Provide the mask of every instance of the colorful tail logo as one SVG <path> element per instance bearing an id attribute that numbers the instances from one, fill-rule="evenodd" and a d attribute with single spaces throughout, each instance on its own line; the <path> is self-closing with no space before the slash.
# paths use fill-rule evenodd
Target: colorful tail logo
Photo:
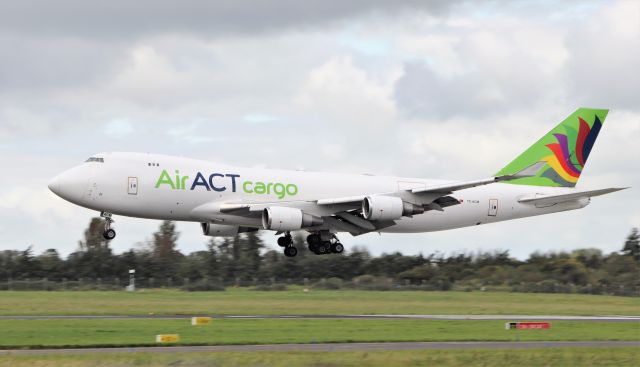
<path id="1" fill-rule="evenodd" d="M 588 123 L 581 117 L 579 117 L 579 130 L 577 133 L 569 127 L 565 127 L 566 134 L 554 133 L 557 143 L 547 144 L 545 145 L 553 154 L 543 158 L 548 164 L 550 168 L 543 172 L 541 176 L 550 179 L 561 186 L 574 187 L 584 167 L 596 139 L 603 125 L 597 115 L 591 128 Z M 570 152 L 575 152 L 575 157 L 572 156 Z M 569 146 L 571 141 L 573 146 Z"/>

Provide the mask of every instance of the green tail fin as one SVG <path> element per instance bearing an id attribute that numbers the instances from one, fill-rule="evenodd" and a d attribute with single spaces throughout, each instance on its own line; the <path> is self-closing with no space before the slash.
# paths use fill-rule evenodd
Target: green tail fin
<path id="1" fill-rule="evenodd" d="M 507 183 L 540 186 L 551 186 L 574 187 L 578 180 L 604 121 L 608 113 L 607 109 L 580 108 L 573 113 L 514 160 L 496 174 L 496 176 L 513 174 L 537 162 L 543 161 L 547 162 L 534 177 L 528 177 L 511 180 Z"/>

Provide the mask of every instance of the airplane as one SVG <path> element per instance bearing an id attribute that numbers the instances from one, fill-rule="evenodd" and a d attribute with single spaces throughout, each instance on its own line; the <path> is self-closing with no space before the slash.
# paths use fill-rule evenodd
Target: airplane
<path id="1" fill-rule="evenodd" d="M 596 196 L 618 191 L 625 188 L 609 188 L 594 190 L 582 190 L 575 188 L 608 113 L 607 109 L 579 108 L 520 155 L 491 177 L 467 181 L 450 181 L 430 179 L 237 167 L 223 164 L 158 154 L 113 152 L 92 155 L 83 163 L 56 176 L 48 184 L 49 189 L 58 196 L 74 204 L 97 211 L 105 219 L 104 238 L 111 241 L 115 236 L 112 215 L 165 220 L 200 222 L 204 235 L 217 237 L 234 236 L 239 233 L 263 230 L 277 232 L 278 242 L 287 257 L 297 256 L 297 249 L 293 244 L 291 232 L 307 231 L 306 240 L 309 250 L 316 254 L 342 253 L 344 249 L 337 236 L 341 231 L 356 236 L 372 232 L 409 233 L 437 231 L 491 223 L 583 208 Z"/>

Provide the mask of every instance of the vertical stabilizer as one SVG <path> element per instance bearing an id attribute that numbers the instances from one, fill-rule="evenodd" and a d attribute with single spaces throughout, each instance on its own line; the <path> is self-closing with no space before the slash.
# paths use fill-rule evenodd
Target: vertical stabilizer
<path id="1" fill-rule="evenodd" d="M 496 174 L 498 176 L 514 174 L 538 162 L 546 162 L 535 176 L 520 178 L 508 181 L 507 183 L 539 186 L 574 187 L 581 174 L 605 119 L 608 113 L 607 109 L 580 108 L 573 113 L 514 160 Z"/>

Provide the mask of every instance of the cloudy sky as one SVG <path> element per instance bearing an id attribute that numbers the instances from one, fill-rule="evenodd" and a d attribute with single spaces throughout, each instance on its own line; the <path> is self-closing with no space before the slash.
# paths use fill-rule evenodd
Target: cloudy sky
<path id="1" fill-rule="evenodd" d="M 446 232 L 411 235 L 371 234 L 355 238 L 341 235 L 346 246 L 365 245 L 374 253 L 400 250 L 406 253 L 472 251 L 483 249 L 507 249 L 520 258 L 535 250 L 568 250 L 580 247 L 597 247 L 606 252 L 618 250 L 632 226 L 640 226 L 640 1 L 538 1 L 534 2 L 378 1 L 153 1 L 149 0 L 96 2 L 69 0 L 54 2 L 30 0 L 4 3 L 0 12 L 0 165 L 3 171 L 0 189 L 0 249 L 55 248 L 65 255 L 74 250 L 93 212 L 72 205 L 50 193 L 45 185 L 50 177 L 101 151 L 140 151 L 187 156 L 238 165 L 454 179 L 474 179 L 490 176 L 580 105 L 612 109 L 578 186 L 588 188 L 628 186 L 632 189 L 593 200 L 585 210 Z M 159 222 L 116 217 L 118 236 L 111 245 L 118 253 L 148 239 Z M 195 223 L 182 223 L 179 247 L 186 252 L 203 249 L 206 240 Z M 275 236 L 266 234 L 269 243 L 275 242 Z"/>

